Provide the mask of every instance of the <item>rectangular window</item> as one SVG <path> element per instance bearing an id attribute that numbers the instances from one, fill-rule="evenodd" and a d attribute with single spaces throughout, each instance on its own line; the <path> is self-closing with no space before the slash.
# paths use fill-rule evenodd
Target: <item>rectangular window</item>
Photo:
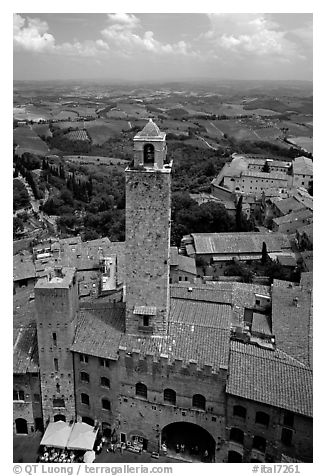
<path id="1" fill-rule="evenodd" d="M 99 360 L 100 366 L 105 367 L 107 367 L 107 369 L 110 365 L 110 363 L 109 359 L 99 358 Z"/>
<path id="2" fill-rule="evenodd" d="M 24 391 L 20 390 L 14 390 L 13 393 L 13 400 L 19 401 L 23 401 L 25 400 L 24 395 Z"/>
<path id="3" fill-rule="evenodd" d="M 60 398 L 54 398 L 53 401 L 53 407 L 65 407 L 65 404 L 64 399 Z"/>
<path id="4" fill-rule="evenodd" d="M 286 446 L 291 446 L 292 442 L 292 437 L 293 433 L 292 430 L 285 428 L 283 428 L 282 431 L 281 439 L 282 443 Z"/>
<path id="5" fill-rule="evenodd" d="M 54 346 L 57 346 L 57 336 L 56 332 L 53 332 L 52 334 L 53 342 Z"/>
<path id="6" fill-rule="evenodd" d="M 143 326 L 149 326 L 149 316 L 143 316 Z"/>
<path id="7" fill-rule="evenodd" d="M 293 428 L 294 424 L 294 414 L 291 412 L 286 412 L 285 414 L 284 412 L 283 425 L 288 427 Z"/>
<path id="8" fill-rule="evenodd" d="M 33 395 L 34 402 L 39 403 L 40 401 L 40 395 L 36 393 L 36 394 Z"/>
<path id="9" fill-rule="evenodd" d="M 88 356 L 84 354 L 80 354 L 80 362 L 84 363 L 88 363 Z"/>
<path id="10" fill-rule="evenodd" d="M 58 363 L 58 359 L 56 357 L 54 360 L 54 365 L 55 371 L 58 371 L 59 369 Z"/>

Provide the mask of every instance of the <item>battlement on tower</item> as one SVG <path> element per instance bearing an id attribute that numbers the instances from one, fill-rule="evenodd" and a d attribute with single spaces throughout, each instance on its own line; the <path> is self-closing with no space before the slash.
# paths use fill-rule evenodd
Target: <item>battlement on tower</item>
<path id="1" fill-rule="evenodd" d="M 227 365 L 217 365 L 210 362 L 199 364 L 197 360 L 176 358 L 171 355 L 155 352 L 147 351 L 143 353 L 138 349 L 129 349 L 124 346 L 119 346 L 119 359 L 121 363 L 127 370 L 131 370 L 136 372 L 160 376 L 163 378 L 171 374 L 175 374 L 199 378 L 210 378 L 215 380 L 225 379 L 227 372 Z"/>

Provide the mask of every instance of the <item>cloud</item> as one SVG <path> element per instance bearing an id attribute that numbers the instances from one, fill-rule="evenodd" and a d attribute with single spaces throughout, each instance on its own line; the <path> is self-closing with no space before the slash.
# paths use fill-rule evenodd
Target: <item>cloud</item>
<path id="1" fill-rule="evenodd" d="M 49 33 L 49 27 L 47 23 L 37 18 L 25 18 L 17 14 L 14 15 L 14 49 L 41 53 L 45 52 L 59 55 L 89 57 L 101 56 L 107 54 L 117 57 L 121 56 L 126 57 L 138 54 L 165 55 L 196 55 L 189 48 L 185 41 L 180 41 L 173 44 L 161 42 L 155 39 L 153 31 L 142 31 L 141 23 L 139 18 L 132 14 L 120 13 L 107 14 L 107 25 L 100 33 L 101 37 L 95 40 L 67 42 L 61 44 L 57 44 L 53 35 Z"/>
<path id="2" fill-rule="evenodd" d="M 140 20 L 136 16 L 132 14 L 120 13 L 114 13 L 112 14 L 107 14 L 109 24 L 115 29 L 118 30 L 134 29 L 140 26 Z"/>
<path id="3" fill-rule="evenodd" d="M 153 31 L 139 31 L 142 29 L 140 21 L 135 15 L 129 14 L 108 14 L 108 26 L 101 31 L 103 37 L 106 42 L 117 54 L 121 53 L 126 56 L 141 52 L 146 53 L 160 54 L 189 55 L 194 55 L 195 53 L 189 49 L 188 45 L 183 40 L 173 44 L 167 43 L 163 43 L 155 39 Z"/>
<path id="4" fill-rule="evenodd" d="M 48 27 L 47 23 L 37 18 L 29 18 L 25 19 L 18 14 L 14 14 L 13 23 L 14 21 L 14 32 L 13 37 L 15 50 L 27 50 L 37 52 L 43 52 L 52 51 L 55 47 L 55 39 L 52 35 L 48 33 Z"/>
<path id="5" fill-rule="evenodd" d="M 289 40 L 286 36 L 286 32 L 280 30 L 279 26 L 275 22 L 268 20 L 264 14 L 232 14 L 217 13 L 213 14 L 209 14 L 210 28 L 207 32 L 201 35 L 201 40 L 206 40 L 209 45 L 214 47 L 217 55 L 223 53 L 232 53 L 236 55 L 262 57 L 266 56 L 294 58 L 298 58 L 302 57 L 295 42 Z"/>

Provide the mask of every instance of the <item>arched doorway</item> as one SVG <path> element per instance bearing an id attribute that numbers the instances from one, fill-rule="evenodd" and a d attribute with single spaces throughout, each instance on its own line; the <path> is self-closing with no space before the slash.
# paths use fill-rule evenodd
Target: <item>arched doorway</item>
<path id="1" fill-rule="evenodd" d="M 92 426 L 94 426 L 94 420 L 92 418 L 85 416 L 83 417 L 82 418 L 82 422 L 86 423 Z"/>
<path id="2" fill-rule="evenodd" d="M 242 455 L 239 453 L 235 451 L 229 451 L 228 454 L 228 462 L 231 463 L 242 463 Z"/>
<path id="3" fill-rule="evenodd" d="M 56 414 L 55 416 L 54 414 L 54 422 L 61 421 L 62 421 L 66 422 L 66 418 L 65 415 L 60 414 Z"/>
<path id="4" fill-rule="evenodd" d="M 154 154 L 155 152 L 153 144 L 146 144 L 144 147 L 144 164 L 153 165 L 154 163 Z"/>
<path id="5" fill-rule="evenodd" d="M 22 418 L 19 418 L 15 420 L 16 429 L 16 433 L 19 434 L 28 434 L 28 429 L 27 422 L 26 420 Z"/>
<path id="6" fill-rule="evenodd" d="M 209 432 L 200 426 L 192 423 L 184 422 L 178 422 L 176 423 L 171 423 L 162 429 L 161 442 L 166 444 L 169 453 L 176 455 L 180 452 L 180 456 L 194 460 L 212 462 L 215 458 L 215 441 Z M 182 451 L 182 445 L 184 445 L 184 451 Z"/>
<path id="7" fill-rule="evenodd" d="M 39 431 L 43 432 L 44 430 L 43 419 L 39 417 L 37 419 L 36 417 L 34 421 L 35 423 L 35 431 Z"/>

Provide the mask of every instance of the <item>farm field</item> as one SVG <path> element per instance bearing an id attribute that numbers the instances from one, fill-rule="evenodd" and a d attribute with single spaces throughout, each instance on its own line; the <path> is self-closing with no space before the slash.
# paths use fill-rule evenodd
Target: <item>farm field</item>
<path id="1" fill-rule="evenodd" d="M 106 121 L 101 119 L 97 119 L 93 121 L 81 121 L 75 122 L 73 121 L 61 122 L 55 125 L 62 129 L 67 129 L 71 128 L 76 129 L 86 129 L 88 134 L 94 145 L 101 145 L 109 139 L 112 138 L 118 137 L 121 132 L 130 128 L 128 121 L 124 120 L 116 120 Z"/>
<path id="2" fill-rule="evenodd" d="M 281 121 L 277 124 L 279 128 L 288 128 L 288 132 L 287 130 L 288 135 L 293 136 L 304 136 L 311 137 L 312 135 L 312 128 L 308 126 L 295 123 L 291 121 Z"/>
<path id="3" fill-rule="evenodd" d="M 50 109 L 46 107 L 36 107 L 32 105 L 27 105 L 29 106 L 21 107 L 14 107 L 13 114 L 13 118 L 17 120 L 31 120 L 33 121 L 48 120 L 52 119 L 52 114 Z"/>
<path id="4" fill-rule="evenodd" d="M 288 139 L 288 141 L 299 146 L 300 147 L 311 153 L 313 153 L 313 141 L 312 137 L 292 137 Z"/>
<path id="5" fill-rule="evenodd" d="M 27 126 L 21 126 L 23 127 L 18 127 L 14 129 L 13 134 L 13 139 L 14 143 L 18 145 L 20 153 L 27 152 L 34 153 L 40 155 L 46 155 L 49 151 L 47 144 L 43 141 L 31 127 Z"/>
<path id="6" fill-rule="evenodd" d="M 129 161 L 117 158 L 110 157 L 94 156 L 85 156 L 82 155 L 78 156 L 63 156 L 63 159 L 70 162 L 75 163 L 77 163 L 81 165 L 97 165 L 95 166 L 101 165 L 105 166 L 112 165 L 122 165 L 126 166 L 129 162 Z"/>
<path id="7" fill-rule="evenodd" d="M 215 120 L 213 121 L 209 121 L 213 124 L 221 131 L 229 136 L 231 136 L 238 140 L 259 140 L 259 135 L 252 130 L 247 127 L 240 122 L 240 120 Z"/>
<path id="8" fill-rule="evenodd" d="M 63 110 L 58 113 L 53 115 L 53 119 L 56 120 L 68 120 L 68 121 L 72 120 L 77 119 L 78 115 L 77 113 L 70 110 Z"/>
<path id="9" fill-rule="evenodd" d="M 52 137 L 52 133 L 49 128 L 48 124 L 33 124 L 32 128 L 38 136 Z"/>
<path id="10" fill-rule="evenodd" d="M 76 131 L 72 131 L 66 134 L 65 137 L 66 137 L 70 140 L 75 141 L 89 141 L 89 138 L 86 131 L 84 130 L 78 130 Z"/>

